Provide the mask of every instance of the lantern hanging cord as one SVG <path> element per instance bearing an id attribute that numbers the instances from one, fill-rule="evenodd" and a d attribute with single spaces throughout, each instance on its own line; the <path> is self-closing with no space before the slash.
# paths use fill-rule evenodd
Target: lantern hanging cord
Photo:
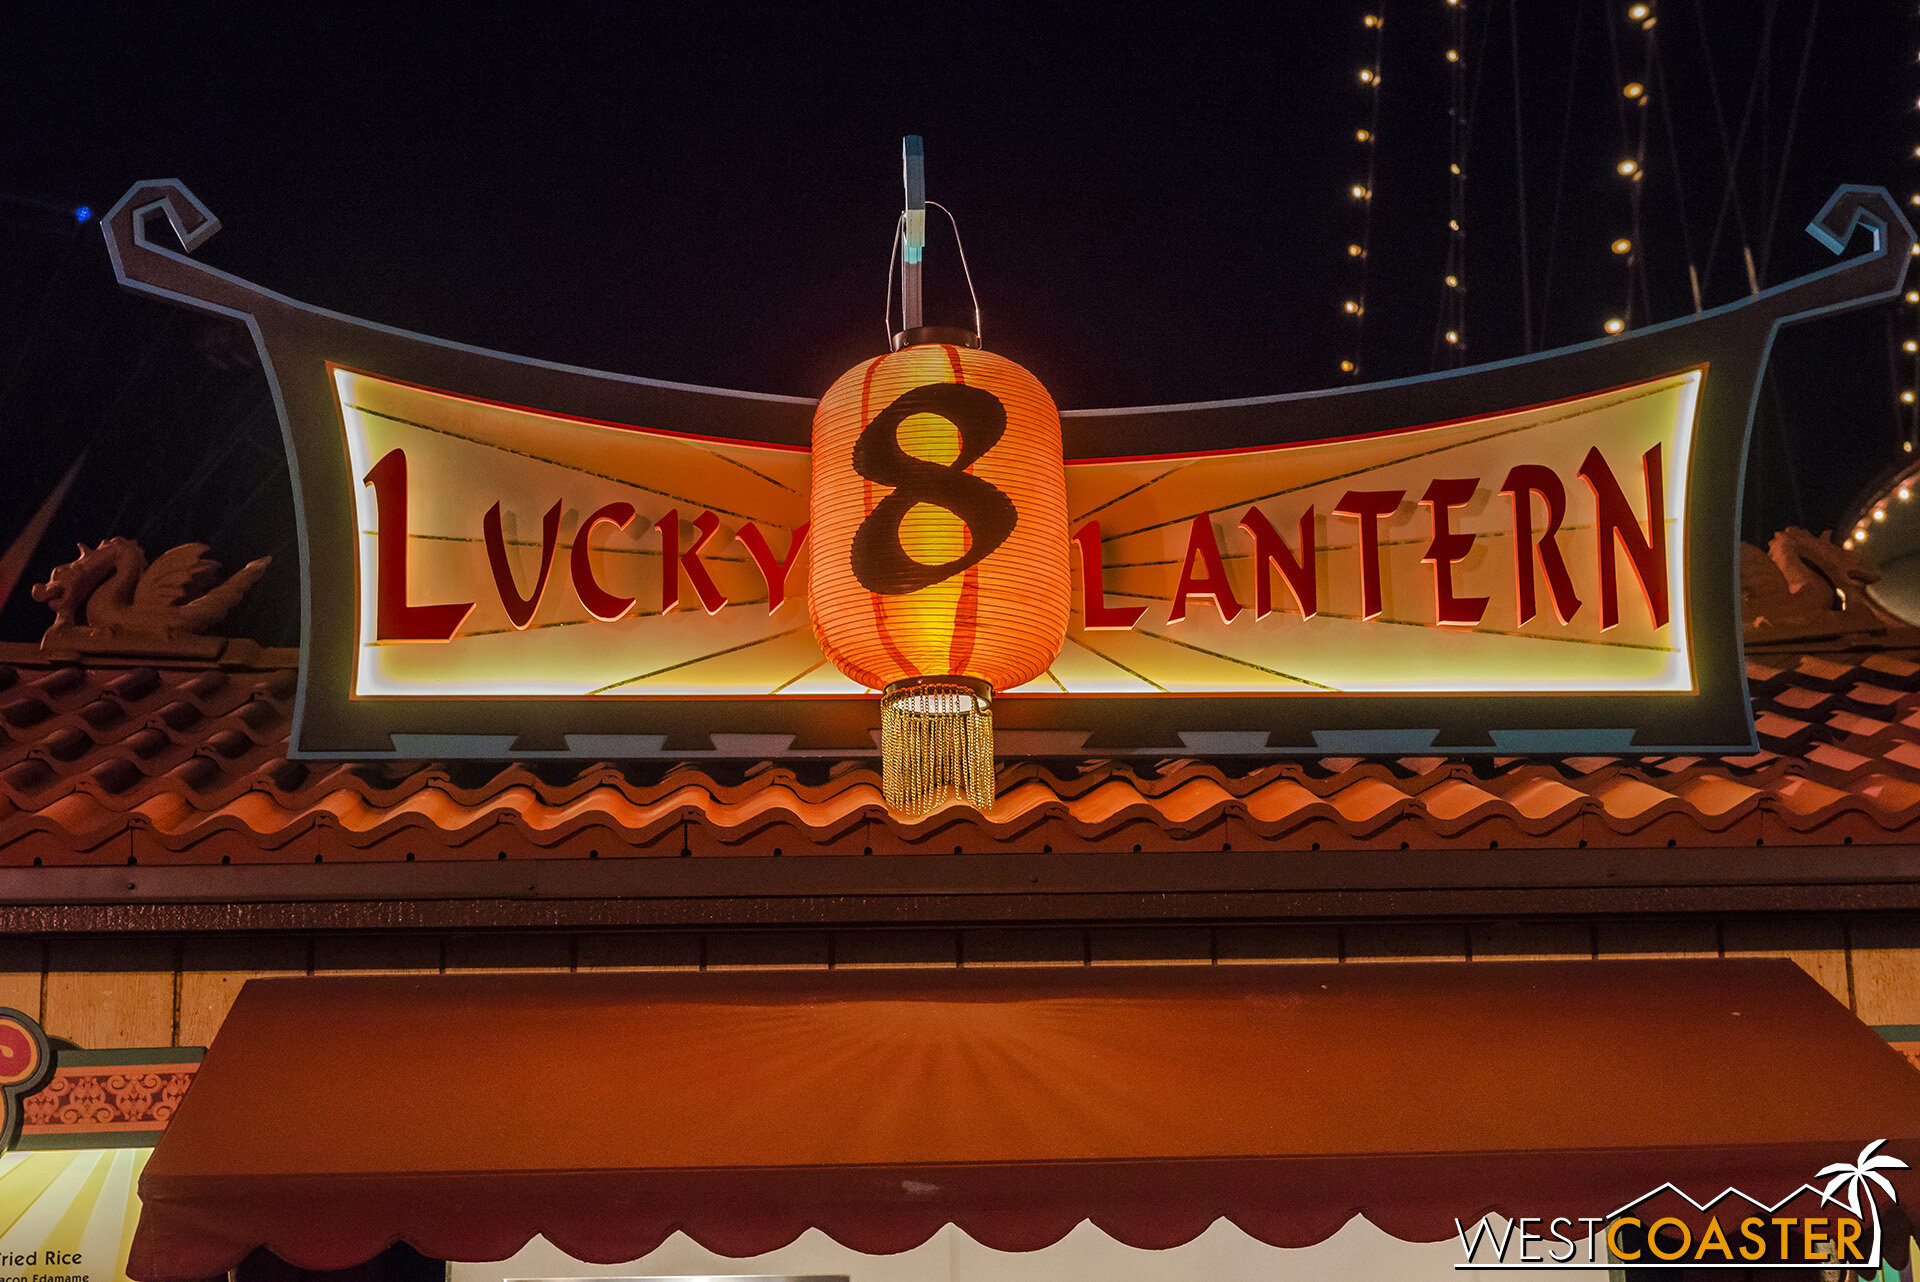
<path id="1" fill-rule="evenodd" d="M 895 333 L 891 317 L 893 296 L 894 266 L 899 257 L 906 216 L 903 212 L 897 219 L 889 255 L 883 325 L 890 350 L 896 350 L 894 343 Z M 945 206 L 929 199 L 926 205 L 938 209 L 947 216 L 955 237 L 956 247 L 971 299 L 974 319 L 973 331 L 977 341 L 983 337 L 982 314 L 957 225 L 957 220 Z"/>

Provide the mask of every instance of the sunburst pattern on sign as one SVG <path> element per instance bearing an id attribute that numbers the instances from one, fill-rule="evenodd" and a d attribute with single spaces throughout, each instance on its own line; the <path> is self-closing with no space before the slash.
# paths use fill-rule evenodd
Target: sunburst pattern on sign
<path id="1" fill-rule="evenodd" d="M 1053 674 L 1068 690 L 1122 692 L 1363 692 L 1687 690 L 1691 685 L 1684 597 L 1684 498 L 1695 406 L 1703 371 L 1690 371 L 1575 400 L 1409 431 L 1264 449 L 1082 463 L 1068 467 L 1073 526 L 1099 521 L 1107 603 L 1146 609 L 1129 630 L 1088 632 L 1080 608 Z M 1578 476 L 1587 450 L 1598 447 L 1640 522 L 1646 522 L 1642 456 L 1658 445 L 1663 463 L 1667 624 L 1659 627 L 1625 553 L 1601 545 L 1592 489 Z M 1566 512 L 1557 542 L 1581 606 L 1563 623 L 1535 554 L 1536 613 L 1523 623 L 1518 599 L 1515 504 L 1501 489 L 1516 463 L 1546 467 L 1564 487 Z M 1255 618 L 1257 564 L 1252 537 L 1240 524 L 1255 507 L 1298 555 L 1299 522 L 1311 507 L 1318 610 L 1307 619 L 1279 571 L 1268 570 L 1274 610 Z M 1448 571 L 1455 596 L 1487 598 L 1485 613 L 1470 627 L 1439 624 L 1435 566 L 1423 563 L 1436 527 L 1422 494 L 1441 479 L 1471 480 L 1470 497 L 1447 513 L 1449 530 L 1474 536 L 1470 550 Z M 1335 512 L 1349 491 L 1402 492 L 1391 514 L 1378 516 L 1381 612 L 1363 619 L 1361 521 Z M 1205 516 L 1226 574 L 1226 594 L 1189 594 L 1183 619 L 1172 620 L 1178 586 L 1195 541 L 1193 519 Z M 1602 557 L 1614 557 L 1619 623 L 1603 629 L 1599 582 Z M 1530 495 L 1534 539 L 1547 527 L 1541 499 Z"/>
<path id="2" fill-rule="evenodd" d="M 34 1256 L 35 1264 L 13 1267 L 11 1273 L 56 1280 L 66 1277 L 84 1277 L 93 1282 L 125 1282 L 128 1250 L 140 1210 L 136 1184 L 152 1152 L 151 1148 L 128 1148 L 13 1152 L 0 1157 L 0 1254 L 16 1257 Z"/>
<path id="3" fill-rule="evenodd" d="M 1692 688 L 1684 582 L 1685 496 L 1694 412 L 1704 370 L 1692 370 L 1565 402 L 1406 431 L 1261 449 L 1069 463 L 1068 494 L 1073 529 L 1098 521 L 1106 606 L 1143 609 L 1127 630 L 1088 630 L 1078 582 L 1072 627 L 1058 660 L 1021 694 L 1573 691 L 1684 691 Z M 847 695 L 859 690 L 824 661 L 807 618 L 805 550 L 791 545 L 806 520 L 810 460 L 803 450 L 682 435 L 497 405 L 337 368 L 333 373 L 353 476 L 359 483 L 396 449 L 405 455 L 407 605 L 471 605 L 448 641 L 397 644 L 377 638 L 380 509 L 375 484 L 357 484 L 357 696 L 580 697 Z M 1579 607 L 1564 623 L 1535 553 L 1536 613 L 1523 621 L 1517 595 L 1516 500 L 1501 490 L 1516 463 L 1547 469 L 1565 490 L 1559 544 Z M 1656 625 L 1653 594 L 1615 538 L 1603 542 L 1582 460 L 1595 447 L 1625 499 L 1635 532 L 1651 532 L 1642 459 L 1657 446 L 1661 463 L 1667 622 Z M 1273 610 L 1257 618 L 1254 541 L 1242 523 L 1255 507 L 1297 554 L 1300 519 L 1310 505 L 1317 612 L 1307 619 L 1279 572 L 1269 570 Z M 1436 481 L 1472 482 L 1444 512 L 1447 531 L 1472 538 L 1448 563 L 1453 595 L 1488 602 L 1472 626 L 1442 626 L 1437 615 L 1437 566 L 1426 558 L 1440 519 L 1422 497 Z M 1402 494 L 1377 520 L 1381 610 L 1363 619 L 1361 520 L 1336 513 L 1349 489 Z M 510 588 L 524 600 L 541 580 L 546 512 L 561 507 L 541 598 L 522 630 L 510 618 L 487 553 L 486 516 L 495 502 Z M 1602 627 L 1602 559 L 1612 557 L 1619 622 Z M 1543 497 L 1525 494 L 1537 542 L 1548 521 Z M 584 521 L 612 507 L 614 517 L 593 523 L 582 551 L 573 546 Z M 1171 618 L 1184 574 L 1184 618 Z M 608 620 L 607 600 L 633 602 Z"/>

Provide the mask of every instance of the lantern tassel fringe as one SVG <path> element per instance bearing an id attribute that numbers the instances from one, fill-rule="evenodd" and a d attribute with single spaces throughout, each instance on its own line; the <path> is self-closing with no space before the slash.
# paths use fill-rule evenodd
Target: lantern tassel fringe
<path id="1" fill-rule="evenodd" d="M 882 695 L 881 732 L 883 790 L 889 807 L 909 815 L 925 815 L 954 795 L 977 809 L 987 810 L 995 800 L 995 772 L 990 689 L 983 683 L 960 677 L 933 677 L 892 683 Z"/>

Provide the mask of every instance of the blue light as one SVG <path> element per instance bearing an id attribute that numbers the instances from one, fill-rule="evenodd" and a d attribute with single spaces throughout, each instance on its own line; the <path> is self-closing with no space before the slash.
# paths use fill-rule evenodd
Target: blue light
<path id="1" fill-rule="evenodd" d="M 74 209 L 74 217 L 78 223 L 86 223 L 91 219 L 93 212 L 90 206 L 84 205 Z"/>

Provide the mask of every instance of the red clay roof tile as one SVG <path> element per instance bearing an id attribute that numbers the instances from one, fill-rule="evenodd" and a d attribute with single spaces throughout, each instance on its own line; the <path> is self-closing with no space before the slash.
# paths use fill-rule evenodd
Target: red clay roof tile
<path id="1" fill-rule="evenodd" d="M 48 663 L 26 646 L 0 647 L 0 862 L 124 863 L 131 833 L 166 861 L 453 858 L 599 854 L 731 854 L 1010 848 L 1094 850 L 1216 842 L 1254 849 L 1350 844 L 1436 846 L 1531 840 L 1554 846 L 1594 841 L 1749 840 L 1748 814 L 1769 814 L 1792 841 L 1897 840 L 1920 821 L 1920 652 L 1765 654 L 1746 662 L 1762 751 L 1730 757 L 1330 757 L 1276 761 L 1010 761 L 1002 765 L 998 801 L 983 814 L 957 806 L 914 821 L 887 812 L 871 763 L 577 763 L 293 762 L 284 757 L 295 677 L 290 654 L 263 670 Z"/>

